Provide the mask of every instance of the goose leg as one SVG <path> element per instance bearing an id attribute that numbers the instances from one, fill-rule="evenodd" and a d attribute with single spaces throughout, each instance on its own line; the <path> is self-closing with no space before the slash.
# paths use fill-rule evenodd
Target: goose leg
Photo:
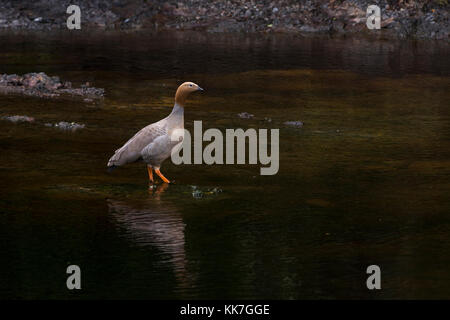
<path id="1" fill-rule="evenodd" d="M 153 174 L 152 167 L 149 165 L 147 165 L 148 174 L 149 176 L 149 180 L 153 183 L 154 183 Z"/>
<path id="2" fill-rule="evenodd" d="M 165 177 L 164 176 L 160 171 L 159 169 L 155 169 L 155 173 L 166 183 L 170 183 L 170 181 Z"/>

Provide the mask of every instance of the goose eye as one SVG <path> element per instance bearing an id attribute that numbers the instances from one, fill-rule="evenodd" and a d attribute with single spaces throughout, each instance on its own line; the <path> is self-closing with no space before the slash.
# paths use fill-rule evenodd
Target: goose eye
<path id="1" fill-rule="evenodd" d="M 188 85 L 191 87 L 194 85 L 190 84 Z"/>

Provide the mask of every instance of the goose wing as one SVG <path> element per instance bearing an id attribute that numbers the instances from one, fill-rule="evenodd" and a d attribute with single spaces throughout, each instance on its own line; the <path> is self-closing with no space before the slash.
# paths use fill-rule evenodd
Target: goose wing
<path id="1" fill-rule="evenodd" d="M 114 155 L 109 159 L 108 163 L 108 167 L 112 167 L 119 166 L 129 163 L 137 161 L 141 156 L 141 150 L 151 143 L 157 138 L 164 135 L 167 135 L 167 126 L 165 122 L 160 121 L 153 124 L 147 126 L 142 129 L 138 132 L 130 139 L 120 148 L 116 150 Z"/>

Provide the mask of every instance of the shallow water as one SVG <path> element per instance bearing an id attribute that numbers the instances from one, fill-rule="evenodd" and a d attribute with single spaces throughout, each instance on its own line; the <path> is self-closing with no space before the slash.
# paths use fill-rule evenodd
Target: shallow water
<path id="1" fill-rule="evenodd" d="M 450 208 L 449 47 L 437 42 L 399 42 L 272 36 L 207 35 L 196 33 L 164 34 L 129 33 L 83 34 L 0 34 L 1 73 L 45 72 L 78 85 L 87 81 L 106 90 L 106 99 L 90 102 L 74 99 L 42 99 L 13 95 L 0 95 L 0 116 L 23 115 L 35 118 L 34 122 L 14 123 L 0 119 L 1 175 L 0 193 L 0 298 L 127 298 L 268 298 L 272 299 L 349 298 L 450 298 Z M 275 176 L 259 176 L 260 165 L 175 165 L 166 160 L 162 170 L 176 185 L 161 185 L 149 191 L 145 166 L 136 163 L 107 174 L 105 166 L 110 155 L 140 128 L 169 114 L 177 84 L 186 80 L 194 81 L 206 89 L 205 94 L 193 96 L 185 110 L 185 126 L 191 130 L 194 120 L 202 120 L 204 128 L 280 128 L 280 170 Z M 72 292 L 66 289 L 66 268 L 73 263 L 82 269 L 82 291 Z M 375 263 L 382 269 L 382 290 L 374 292 L 366 289 L 366 268 Z M 71 132 L 44 125 L 64 121 L 85 124 L 85 128 Z M 303 121 L 302 128 L 288 127 L 286 121 Z M 237 117 L 241 111 L 255 115 L 250 120 Z"/>

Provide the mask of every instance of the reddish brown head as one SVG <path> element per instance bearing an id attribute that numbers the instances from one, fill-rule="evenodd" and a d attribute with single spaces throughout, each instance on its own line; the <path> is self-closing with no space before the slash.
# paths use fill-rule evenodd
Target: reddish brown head
<path id="1" fill-rule="evenodd" d="M 175 98 L 175 102 L 180 106 L 184 106 L 187 97 L 190 93 L 198 91 L 203 91 L 203 89 L 196 84 L 192 82 L 185 82 L 179 86 L 176 92 Z"/>

